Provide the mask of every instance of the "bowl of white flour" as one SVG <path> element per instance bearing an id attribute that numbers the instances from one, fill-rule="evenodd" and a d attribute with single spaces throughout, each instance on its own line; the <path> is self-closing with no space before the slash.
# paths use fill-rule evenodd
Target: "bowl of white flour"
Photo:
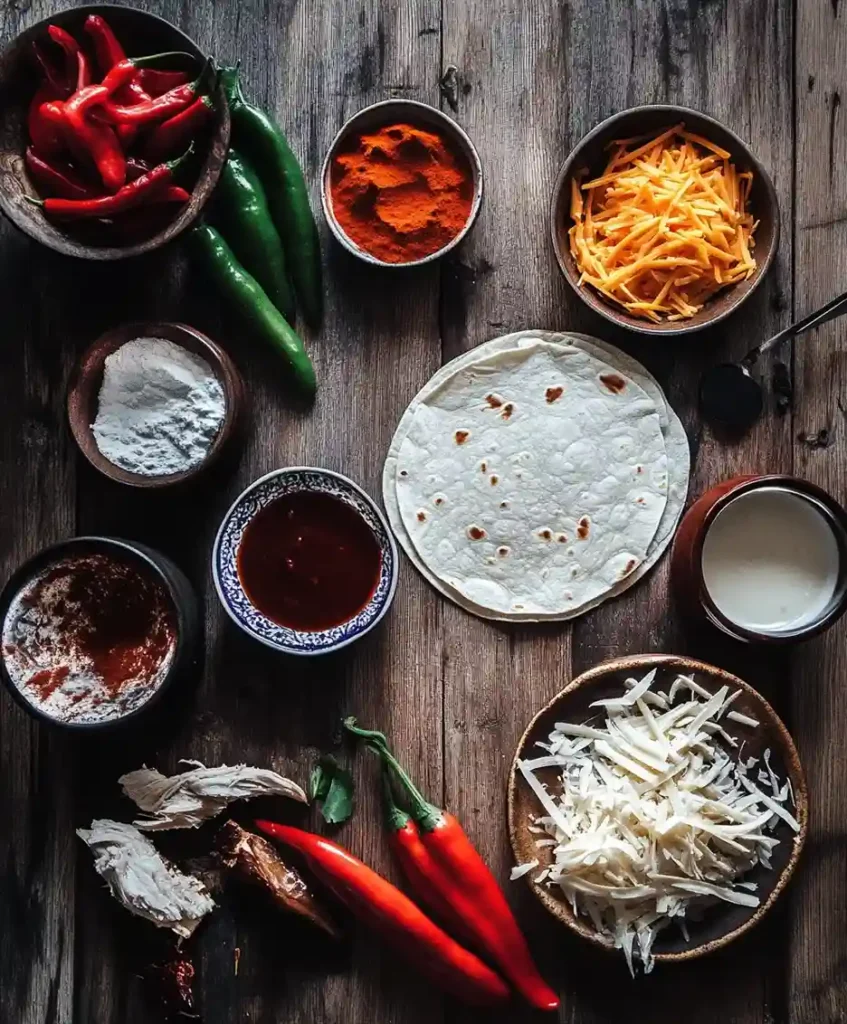
<path id="1" fill-rule="evenodd" d="M 216 460 L 235 431 L 245 395 L 240 374 L 225 351 L 208 337 L 186 325 L 171 323 L 135 323 L 119 326 L 100 337 L 83 355 L 68 391 L 68 411 L 71 430 L 82 452 L 94 467 L 115 481 L 136 487 L 161 487 L 184 482 L 202 473 Z"/>

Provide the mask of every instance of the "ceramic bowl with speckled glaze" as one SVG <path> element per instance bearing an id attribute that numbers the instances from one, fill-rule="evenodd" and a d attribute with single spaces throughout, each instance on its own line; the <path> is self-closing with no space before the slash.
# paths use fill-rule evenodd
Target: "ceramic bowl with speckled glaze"
<path id="1" fill-rule="evenodd" d="M 366 492 L 346 476 L 324 469 L 308 467 L 291 467 L 274 471 L 258 479 L 239 496 L 226 514 L 217 535 L 212 554 L 212 569 L 214 584 L 223 607 L 236 624 L 251 637 L 281 653 L 306 656 L 330 653 L 349 645 L 374 628 L 388 611 L 396 590 L 398 563 L 396 547 L 382 512 Z M 297 630 L 273 621 L 250 601 L 238 573 L 238 551 L 247 526 L 260 511 L 281 497 L 303 491 L 319 492 L 344 502 L 357 513 L 373 533 L 381 552 L 379 577 L 375 590 L 365 606 L 351 619 L 331 628 L 315 631 Z"/>

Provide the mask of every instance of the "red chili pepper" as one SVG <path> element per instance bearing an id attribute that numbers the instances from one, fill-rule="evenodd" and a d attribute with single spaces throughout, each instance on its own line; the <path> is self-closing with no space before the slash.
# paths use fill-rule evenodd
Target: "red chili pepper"
<path id="1" fill-rule="evenodd" d="M 139 69 L 137 79 L 144 90 L 152 97 L 157 97 L 179 86 L 186 84 L 190 81 L 188 73 L 181 71 L 173 71 L 150 68 Z"/>
<path id="2" fill-rule="evenodd" d="M 88 16 L 84 24 L 85 31 L 91 36 L 99 69 L 102 75 L 107 76 L 114 66 L 126 60 L 126 53 L 110 26 L 102 16 L 93 14 Z M 122 93 L 117 97 L 128 104 L 149 101 L 151 96 L 136 79 L 134 73 L 126 82 L 122 83 Z"/>
<path id="3" fill-rule="evenodd" d="M 103 87 L 91 86 L 77 92 L 65 103 L 46 103 L 40 109 L 44 115 L 62 126 L 69 145 L 75 153 L 86 152 L 93 161 L 106 187 L 113 192 L 121 188 L 126 181 L 126 161 L 114 131 L 110 126 L 86 116 L 87 105 L 92 92 L 96 93 Z"/>
<path id="4" fill-rule="evenodd" d="M 477 957 L 461 946 L 433 922 L 397 888 L 343 848 L 323 837 L 288 826 L 266 821 L 256 821 L 260 830 L 303 854 L 315 875 L 362 920 L 369 924 L 412 962 L 447 990 L 470 1004 L 491 1005 L 508 999 L 508 989 L 501 979 Z"/>
<path id="5" fill-rule="evenodd" d="M 437 911 L 448 915 L 445 919 L 465 934 L 471 934 L 480 951 L 488 955 L 525 999 L 537 1009 L 551 1011 L 559 1007 L 559 998 L 540 976 L 533 962 L 526 942 L 499 885 L 456 819 L 447 812 L 427 803 L 389 749 L 384 734 L 356 727 L 355 719 L 349 718 L 343 722 L 348 731 L 366 741 L 366 745 L 377 754 L 397 779 L 408 799 L 412 819 L 418 827 L 422 853 L 411 843 L 402 843 L 401 865 L 412 864 L 409 879 L 420 899 L 432 904 Z"/>
<path id="6" fill-rule="evenodd" d="M 93 198 L 97 194 L 92 188 L 79 178 L 70 166 L 48 161 L 31 146 L 26 149 L 25 158 L 26 166 L 43 193 L 49 196 L 78 200 Z"/>
<path id="7" fill-rule="evenodd" d="M 46 84 L 51 86 L 55 94 L 53 98 L 66 98 L 73 90 L 73 80 L 68 80 L 63 72 L 58 72 L 38 42 L 33 41 L 32 47 L 35 58 L 44 78 Z"/>
<path id="8" fill-rule="evenodd" d="M 51 39 L 63 49 L 65 56 L 65 76 L 69 83 L 76 81 L 78 89 L 90 84 L 92 79 L 90 67 L 87 57 L 74 37 L 58 25 L 50 24 L 47 30 Z"/>
<path id="9" fill-rule="evenodd" d="M 205 95 L 198 98 L 189 106 L 173 117 L 158 125 L 151 133 L 143 149 L 146 159 L 154 163 L 158 162 L 183 149 L 192 140 L 214 111 L 214 105 L 211 97 Z"/>
<path id="10" fill-rule="evenodd" d="M 124 186 L 114 194 L 85 200 L 73 200 L 54 198 L 49 198 L 40 203 L 34 199 L 30 201 L 43 206 L 45 214 L 62 218 L 74 219 L 107 218 L 147 203 L 160 194 L 168 195 L 168 189 L 176 169 L 189 155 L 190 151 L 176 160 L 161 164 L 135 180 Z M 184 201 L 180 192 L 178 201 Z"/>
<path id="11" fill-rule="evenodd" d="M 200 75 L 192 82 L 179 86 L 160 96 L 143 103 L 132 106 L 121 106 L 110 101 L 97 105 L 97 116 L 113 124 L 143 125 L 167 119 L 178 113 L 190 105 L 197 97 L 201 83 L 206 75 L 207 63 Z"/>
<path id="12" fill-rule="evenodd" d="M 50 102 L 58 98 L 52 84 L 45 81 L 36 92 L 31 101 L 28 109 L 27 120 L 28 132 L 31 143 L 37 152 L 45 156 L 60 153 L 64 147 L 62 136 L 58 127 L 42 114 L 41 107 L 45 102 Z"/>

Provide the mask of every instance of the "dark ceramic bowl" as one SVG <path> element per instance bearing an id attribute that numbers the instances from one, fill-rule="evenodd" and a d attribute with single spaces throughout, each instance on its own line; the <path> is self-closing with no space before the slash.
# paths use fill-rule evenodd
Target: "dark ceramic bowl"
<path id="1" fill-rule="evenodd" d="M 105 5 L 90 5 L 59 12 L 31 27 L 10 42 L 0 56 L 0 209 L 16 226 L 37 241 L 61 253 L 91 260 L 115 260 L 155 250 L 179 235 L 195 221 L 211 195 L 225 162 L 230 136 L 230 115 L 222 89 L 215 93 L 216 116 L 197 139 L 197 152 L 179 180 L 191 193 L 190 201 L 178 209 L 150 207 L 143 219 L 132 225 L 131 235 L 89 220 L 72 226 L 48 220 L 40 208 L 25 199 L 40 193 L 26 170 L 24 155 L 27 145 L 27 109 L 40 80 L 32 56 L 32 44 L 37 40 L 56 50 L 46 33 L 48 24 L 57 24 L 70 32 L 83 44 L 89 40 L 82 27 L 89 14 L 104 15 L 131 57 L 174 50 L 189 53 L 195 58 L 180 69 L 198 72 L 207 56 L 179 28 L 152 14 L 134 8 Z"/>
<path id="2" fill-rule="evenodd" d="M 780 841 L 773 851 L 771 869 L 758 865 L 744 879 L 757 883 L 761 904 L 754 908 L 722 903 L 708 908 L 700 920 L 687 920 L 691 941 L 686 941 L 679 929 L 670 926 L 659 932 L 653 948 L 657 962 L 678 962 L 699 957 L 729 944 L 752 928 L 765 916 L 789 881 L 796 866 L 808 832 L 808 793 L 797 750 L 784 724 L 763 697 L 744 681 L 718 668 L 688 658 L 671 655 L 649 654 L 621 658 L 597 666 L 580 675 L 536 714 L 522 736 L 511 769 L 508 790 L 509 833 L 516 864 L 538 859 L 542 868 L 552 861 L 551 848 L 536 848 L 538 835 L 529 831 L 530 815 L 538 815 L 541 806 L 519 773 L 516 761 L 539 754 L 536 741 L 546 741 L 558 721 L 582 723 L 597 713 L 588 707 L 593 701 L 619 695 L 623 691 L 626 678 L 657 668 L 660 685 L 679 674 L 689 675 L 713 692 L 725 685 L 743 691 L 732 708 L 755 717 L 760 724 L 755 731 L 725 719 L 724 728 L 739 741 L 743 739 L 745 756 L 760 756 L 770 747 L 774 770 L 782 778 L 790 779 L 796 803 L 792 811 L 801 828 L 797 835 L 782 821 L 771 834 Z M 589 918 L 576 915 L 561 891 L 532 883 L 533 870 L 526 878 L 531 890 L 549 912 L 579 936 L 608 951 L 614 949 L 595 929 Z M 555 768 L 539 771 L 537 777 L 556 793 L 560 784 Z"/>
<path id="3" fill-rule="evenodd" d="M 176 623 L 176 646 L 172 661 L 161 682 L 146 701 L 134 710 L 120 717 L 101 722 L 65 722 L 49 715 L 28 701 L 11 679 L 2 654 L 0 654 L 0 678 L 15 701 L 36 719 L 55 728 L 74 733 L 100 732 L 121 727 L 147 715 L 160 701 L 171 685 L 186 673 L 196 656 L 201 638 L 202 619 L 198 600 L 190 583 L 182 571 L 166 556 L 140 543 L 109 537 L 75 537 L 46 548 L 22 564 L 7 582 L 0 595 L 0 631 L 4 626 L 7 614 L 15 598 L 40 572 L 68 556 L 95 553 L 113 554 L 123 560 L 137 564 L 141 572 L 148 574 L 161 584 L 172 606 Z"/>
<path id="4" fill-rule="evenodd" d="M 826 492 L 810 482 L 786 475 L 740 475 L 716 485 L 704 493 L 685 514 L 678 529 L 671 554 L 671 577 L 674 591 L 683 609 L 690 618 L 707 623 L 742 642 L 769 644 L 790 644 L 811 638 L 826 630 L 843 615 L 847 607 L 847 511 Z M 703 546 L 708 529 L 722 510 L 734 499 L 762 486 L 783 489 L 805 498 L 815 506 L 831 527 L 839 550 L 840 564 L 835 593 L 819 616 L 804 626 L 779 632 L 760 632 L 746 628 L 732 621 L 717 608 L 706 587 L 702 567 Z"/>
<path id="5" fill-rule="evenodd" d="M 438 259 L 459 245 L 474 225 L 480 210 L 483 194 L 483 174 L 479 154 L 467 133 L 449 116 L 435 107 L 414 100 L 392 99 L 373 104 L 359 111 L 348 119 L 336 135 L 326 155 L 321 174 L 321 197 L 324 214 L 331 231 L 337 240 L 348 252 L 370 264 L 390 269 L 403 269 L 432 262 Z M 366 251 L 348 236 L 335 216 L 331 191 L 331 179 L 334 159 L 345 147 L 352 136 L 363 132 L 372 131 L 392 122 L 403 122 L 437 131 L 466 158 L 473 177 L 473 200 L 467 220 L 462 230 L 443 247 L 419 259 L 396 263 L 383 260 Z"/>
<path id="6" fill-rule="evenodd" d="M 237 431 L 245 400 L 245 390 L 242 378 L 234 363 L 222 347 L 201 332 L 184 324 L 161 322 L 140 322 L 121 325 L 106 332 L 89 347 L 77 365 L 68 392 L 68 416 L 72 433 L 85 458 L 104 475 L 117 482 L 141 488 L 158 488 L 186 483 L 193 480 L 215 464 Z M 208 363 L 223 388 L 226 406 L 225 417 L 217 436 L 203 461 L 183 472 L 159 476 L 150 476 L 131 472 L 113 463 L 100 452 L 91 428 L 97 416 L 99 392 L 102 382 L 106 358 L 128 341 L 141 337 L 166 339 L 200 357 Z"/>
<path id="7" fill-rule="evenodd" d="M 550 212 L 552 241 L 558 263 L 567 281 L 585 304 L 611 322 L 643 334 L 672 336 L 692 333 L 725 319 L 749 297 L 762 281 L 776 254 L 779 238 L 779 208 L 775 190 L 768 174 L 749 148 L 736 134 L 716 120 L 700 112 L 673 105 L 650 105 L 628 109 L 612 116 L 600 123 L 579 142 L 561 168 L 554 187 Z M 635 317 L 606 299 L 589 286 L 579 284 L 580 273 L 570 250 L 568 232 L 572 223 L 570 215 L 570 185 L 572 177 L 584 171 L 593 177 L 601 172 L 607 161 L 607 145 L 614 140 L 660 131 L 683 121 L 686 127 L 729 151 L 737 168 L 742 171 L 752 171 L 754 175 L 749 207 L 759 223 L 755 236 L 756 269 L 750 278 L 720 291 L 705 303 L 699 312 L 687 320 L 655 323 Z"/>

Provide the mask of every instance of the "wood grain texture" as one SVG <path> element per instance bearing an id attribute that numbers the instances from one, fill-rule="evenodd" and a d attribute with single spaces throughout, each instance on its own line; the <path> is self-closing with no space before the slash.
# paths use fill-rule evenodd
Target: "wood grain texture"
<path id="1" fill-rule="evenodd" d="M 353 259 L 325 237 L 327 322 L 308 342 L 322 386 L 313 410 L 293 403 L 278 362 L 246 333 L 179 249 L 123 267 L 91 267 L 51 257 L 3 226 L 0 232 L 0 290 L 7 338 L 0 384 L 0 566 L 5 575 L 34 550 L 72 533 L 104 532 L 143 540 L 176 558 L 206 602 L 206 656 L 195 677 L 171 696 L 154 723 L 113 738 L 75 743 L 38 728 L 0 695 L 0 836 L 0 1022 L 12 1024 L 153 1024 L 162 1018 L 147 1001 L 137 974 L 164 946 L 161 935 L 126 915 L 105 893 L 73 831 L 96 816 L 132 814 L 115 785 L 119 774 L 144 762 L 174 772 L 180 757 L 270 765 L 304 783 L 316 752 L 330 748 L 342 713 L 384 729 L 427 795 L 455 810 L 501 880 L 509 886 L 504 787 L 514 746 L 529 717 L 575 673 L 609 656 L 651 650 L 690 653 L 733 670 L 761 688 L 791 721 L 809 776 L 813 813 L 809 852 L 787 904 L 745 941 L 714 957 L 631 983 L 622 962 L 593 952 L 568 935 L 517 885 L 507 889 L 542 966 L 566 1000 L 559 1020 L 580 1023 L 678 1024 L 681 1006 L 691 1024 L 834 1024 L 847 1018 L 844 764 L 830 755 L 843 738 L 844 626 L 787 658 L 756 657 L 716 637 L 687 634 L 669 601 L 665 563 L 624 597 L 565 627 L 502 628 L 469 617 L 434 594 L 403 558 L 395 608 L 380 629 L 343 655 L 309 662 L 280 659 L 244 638 L 224 617 L 210 585 L 208 559 L 214 532 L 227 506 L 249 481 L 281 465 L 312 464 L 343 471 L 378 496 L 383 456 L 404 406 L 442 361 L 497 335 L 531 326 L 593 332 L 639 355 L 660 380 L 689 430 L 697 458 L 691 494 L 735 472 L 795 469 L 846 501 L 845 329 L 836 322 L 800 343 L 795 361 L 798 401 L 795 422 L 769 414 L 746 440 L 727 446 L 700 426 L 694 397 L 701 369 L 740 354 L 845 286 L 847 167 L 842 97 L 847 98 L 847 9 L 835 0 L 707 0 L 531 0 L 355 0 L 237 0 L 188 4 L 178 0 L 135 0 L 135 4 L 168 18 L 225 61 L 240 58 L 247 95 L 274 112 L 303 162 L 316 210 L 319 165 L 335 131 L 355 109 L 388 96 L 410 96 L 452 112 L 479 148 L 487 183 L 482 215 L 467 241 L 442 264 L 388 276 Z M 664 100 L 691 105 L 724 121 L 747 140 L 772 174 L 782 207 L 783 235 L 777 264 L 755 299 L 721 329 L 681 342 L 637 342 L 594 317 L 567 291 L 548 242 L 548 204 L 556 172 L 573 143 L 603 117 L 627 105 Z M 64 390 L 73 360 L 103 329 L 133 318 L 184 319 L 222 343 L 240 366 L 252 397 L 252 416 L 242 450 L 186 495 L 139 494 L 101 478 L 75 454 L 64 420 Z M 199 992 L 207 1024 L 404 1024 L 536 1019 L 515 1006 L 499 1016 L 471 1013 L 446 1001 L 362 929 L 334 955 L 245 893 L 227 887 L 216 893 L 221 907 L 197 937 Z M 397 881 L 381 831 L 374 764 L 344 750 L 359 782 L 357 817 L 337 833 L 339 841 Z M 0 7 L 3 40 L 70 2 L 35 0 Z M 200 857 L 209 846 L 209 829 L 192 837 L 161 837 L 165 853 Z M 816 450 L 795 436 L 823 428 L 836 443 Z M 267 812 L 318 825 L 277 802 Z"/>
<path id="2" fill-rule="evenodd" d="M 847 938 L 843 925 L 847 911 L 847 837 L 847 765 L 842 755 L 846 719 L 843 684 L 847 670 L 844 623 L 796 653 L 791 719 L 813 797 L 812 823 L 805 868 L 793 893 L 791 923 L 790 1019 L 795 1024 L 832 1024 L 847 1017 Z M 800 4 L 797 11 L 796 98 L 795 314 L 801 317 L 843 290 L 847 274 L 847 134 L 842 106 L 847 92 L 847 9 L 836 4 Z M 847 329 L 840 320 L 807 335 L 796 347 L 794 364 L 796 395 L 794 459 L 796 473 L 824 487 L 843 503 L 847 501 L 847 413 Z M 815 448 L 810 437 L 826 430 L 829 447 Z"/>

